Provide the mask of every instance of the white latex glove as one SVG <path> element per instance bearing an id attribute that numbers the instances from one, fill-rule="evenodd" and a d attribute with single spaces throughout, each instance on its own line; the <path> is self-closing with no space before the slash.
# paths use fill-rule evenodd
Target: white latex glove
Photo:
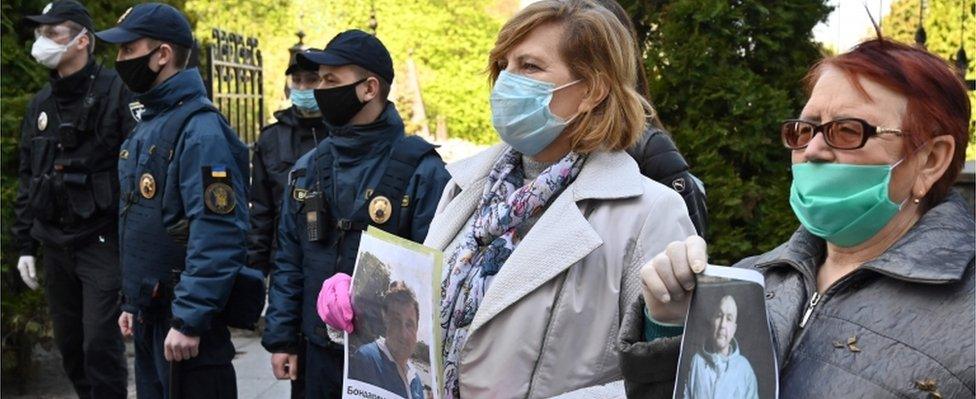
<path id="1" fill-rule="evenodd" d="M 21 277 L 25 284 L 32 290 L 36 290 L 39 286 L 37 278 L 35 263 L 35 257 L 31 256 L 21 256 L 18 261 L 18 268 Z"/>

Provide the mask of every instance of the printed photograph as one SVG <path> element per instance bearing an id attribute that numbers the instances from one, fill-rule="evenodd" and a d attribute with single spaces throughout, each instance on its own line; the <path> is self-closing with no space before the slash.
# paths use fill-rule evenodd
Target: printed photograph
<path id="1" fill-rule="evenodd" d="M 435 346 L 433 302 L 433 271 L 438 258 L 433 251 L 418 251 L 417 245 L 406 247 L 391 239 L 377 239 L 377 231 L 363 234 L 353 279 L 353 306 L 356 312 L 355 331 L 346 337 L 346 380 L 343 398 L 394 398 L 421 399 L 436 398 L 437 386 L 434 370 Z"/>
<path id="2" fill-rule="evenodd" d="M 690 304 L 682 343 L 674 396 L 681 399 L 772 399 L 777 397 L 777 369 L 765 305 L 764 292 L 762 276 L 750 270 L 735 269 L 719 266 L 708 266 L 703 274 L 698 277 L 697 284 Z"/>

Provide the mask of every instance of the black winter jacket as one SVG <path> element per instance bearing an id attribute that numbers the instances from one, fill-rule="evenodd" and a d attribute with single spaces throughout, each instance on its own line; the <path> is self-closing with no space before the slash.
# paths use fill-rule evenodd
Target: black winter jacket
<path id="1" fill-rule="evenodd" d="M 263 128 L 255 147 L 252 158 L 252 179 L 249 193 L 251 206 L 250 211 L 250 229 L 248 233 L 248 266 L 261 270 L 268 276 L 275 246 L 278 217 L 281 208 L 283 192 L 287 189 L 289 171 L 300 157 L 314 148 L 317 142 L 323 141 L 328 134 L 321 117 L 311 118 L 301 118 L 294 106 L 275 113 L 276 122 Z"/>
<path id="2" fill-rule="evenodd" d="M 665 131 L 649 125 L 637 143 L 627 151 L 638 163 L 641 174 L 677 191 L 682 197 L 685 202 L 690 217 L 699 235 L 706 238 L 707 222 L 706 194 L 704 186 L 700 180 L 690 172 L 688 164 L 676 147 L 672 140 Z"/>
<path id="3" fill-rule="evenodd" d="M 62 78 L 52 69 L 49 82 L 30 100 L 21 125 L 18 167 L 19 182 L 14 208 L 16 216 L 11 229 L 20 255 L 34 256 L 40 244 L 67 247 L 85 245 L 97 235 L 115 236 L 118 224 L 118 188 L 117 165 L 120 146 L 136 124 L 135 115 L 141 107 L 113 70 L 90 61 L 85 67 L 72 75 Z M 71 130 L 60 129 L 62 123 L 78 127 L 70 134 L 62 134 Z"/>

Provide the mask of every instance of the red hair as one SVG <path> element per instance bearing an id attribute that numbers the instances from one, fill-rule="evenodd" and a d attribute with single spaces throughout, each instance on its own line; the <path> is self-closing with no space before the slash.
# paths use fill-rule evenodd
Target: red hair
<path id="1" fill-rule="evenodd" d="M 907 108 L 901 122 L 901 129 L 906 133 L 905 152 L 910 154 L 934 137 L 948 134 L 955 140 L 955 150 L 949 167 L 925 196 L 926 207 L 931 207 L 943 200 L 963 167 L 965 160 L 965 153 L 969 138 L 968 127 L 971 115 L 971 105 L 964 85 L 952 67 L 939 57 L 927 51 L 883 38 L 877 38 L 863 42 L 847 53 L 823 59 L 810 70 L 805 79 L 808 91 L 812 89 L 826 67 L 837 68 L 849 78 L 853 86 L 866 98 L 871 98 L 857 79 L 866 79 L 879 84 L 907 98 Z"/>

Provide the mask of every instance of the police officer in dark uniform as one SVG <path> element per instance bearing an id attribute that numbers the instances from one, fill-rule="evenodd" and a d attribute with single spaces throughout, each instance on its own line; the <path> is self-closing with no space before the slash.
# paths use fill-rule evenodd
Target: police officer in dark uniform
<path id="1" fill-rule="evenodd" d="M 63 359 L 63 366 L 79 398 L 122 398 L 126 397 L 126 374 L 123 342 L 116 325 L 120 279 L 116 220 L 118 195 L 116 159 L 120 144 L 135 123 L 128 107 L 130 95 L 114 71 L 96 63 L 91 54 L 94 47 L 92 19 L 84 6 L 72 0 L 62 0 L 47 5 L 41 14 L 26 17 L 25 22 L 36 27 L 32 55 L 38 63 L 50 69 L 50 81 L 31 100 L 21 126 L 18 191 L 15 206 L 16 219 L 12 230 L 20 252 L 18 268 L 25 283 L 32 289 L 38 288 L 35 260 L 39 247 L 43 248 L 45 290 L 53 324 L 55 341 Z"/>
<path id="2" fill-rule="evenodd" d="M 299 67 L 295 59 L 297 52 L 306 50 L 300 42 L 290 49 L 290 61 L 286 73 L 288 79 L 286 92 L 292 103 L 291 107 L 275 113 L 276 122 L 263 128 L 254 150 L 252 161 L 252 176 L 250 193 L 250 213 L 251 229 L 248 234 L 249 246 L 249 265 L 268 276 L 273 266 L 271 262 L 276 245 L 277 226 L 283 197 L 288 184 L 288 175 L 298 158 L 313 149 L 327 134 L 313 91 L 320 81 L 317 70 L 305 70 Z M 304 398 L 304 368 L 298 368 L 296 377 L 291 381 L 291 398 Z M 304 360 L 304 342 L 300 341 L 297 353 L 299 361 Z"/>
<path id="3" fill-rule="evenodd" d="M 297 162 L 290 175 L 288 192 L 282 207 L 275 267 L 272 273 L 263 345 L 272 354 L 272 367 L 277 378 L 287 378 L 302 366 L 307 376 L 306 396 L 310 398 L 339 398 L 343 372 L 343 350 L 316 313 L 315 302 L 323 281 L 337 273 L 352 274 L 361 233 L 370 225 L 417 242 L 423 241 L 449 175 L 433 146 L 417 136 L 405 136 L 403 122 L 394 105 L 386 99 L 395 74 L 389 53 L 377 38 L 356 29 L 338 34 L 322 51 L 309 51 L 298 55 L 299 66 L 317 69 L 322 80 L 314 95 L 331 135 Z M 307 360 L 299 366 L 295 353 L 302 335 L 307 338 Z"/>
<path id="4" fill-rule="evenodd" d="M 122 200 L 119 214 L 123 304 L 119 324 L 124 334 L 134 335 L 137 394 L 139 398 L 198 397 L 207 399 L 237 397 L 235 373 L 231 361 L 235 353 L 228 327 L 231 291 L 246 261 L 248 155 L 247 148 L 209 101 L 198 69 L 185 69 L 194 40 L 186 16 L 167 4 L 147 3 L 130 8 L 120 19 L 117 27 L 96 33 L 101 40 L 120 44 L 116 65 L 121 78 L 145 106 L 141 121 L 121 147 L 118 169 Z"/>
<path id="5" fill-rule="evenodd" d="M 303 48 L 300 44 L 290 49 L 292 53 L 286 73 L 288 79 L 286 92 L 291 102 L 291 106 L 274 114 L 277 121 L 263 128 L 255 147 L 252 160 L 252 176 L 250 194 L 251 208 L 250 213 L 251 229 L 248 234 L 249 246 L 249 265 L 268 274 L 271 269 L 277 229 L 278 215 L 282 202 L 282 198 L 288 183 L 288 174 L 298 158 L 311 150 L 328 135 L 321 114 L 314 97 L 314 91 L 320 80 L 317 70 L 303 70 L 296 62 L 295 57 Z"/>

